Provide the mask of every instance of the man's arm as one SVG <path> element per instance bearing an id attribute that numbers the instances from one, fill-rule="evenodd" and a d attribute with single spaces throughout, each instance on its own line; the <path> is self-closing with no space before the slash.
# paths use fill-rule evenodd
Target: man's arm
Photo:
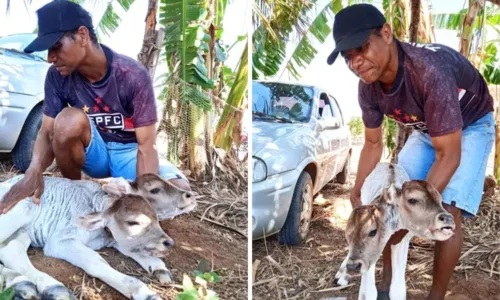
<path id="1" fill-rule="evenodd" d="M 361 205 L 359 196 L 361 188 L 366 178 L 373 170 L 381 158 L 383 150 L 383 146 L 382 125 L 377 128 L 373 129 L 365 128 L 365 142 L 360 155 L 360 159 L 358 164 L 358 168 L 357 172 L 356 179 L 353 189 L 353 194 L 351 198 L 351 204 L 355 207 Z"/>
<path id="2" fill-rule="evenodd" d="M 37 173 L 41 174 L 46 169 L 50 166 L 54 159 L 54 154 L 51 141 L 53 136 L 54 118 L 43 115 L 41 128 L 38 134 L 34 145 L 31 162 L 27 172 Z"/>
<path id="3" fill-rule="evenodd" d="M 461 129 L 445 135 L 431 138 L 431 141 L 435 149 L 435 161 L 428 174 L 426 180 L 430 183 L 441 193 L 442 193 L 460 164 L 461 158 L 461 144 L 462 130 Z"/>
<path id="4" fill-rule="evenodd" d="M 136 175 L 137 177 L 143 174 L 150 173 L 159 174 L 159 161 L 157 149 L 156 144 L 156 129 L 155 124 L 136 128 L 136 136 L 138 143 L 137 166 Z"/>

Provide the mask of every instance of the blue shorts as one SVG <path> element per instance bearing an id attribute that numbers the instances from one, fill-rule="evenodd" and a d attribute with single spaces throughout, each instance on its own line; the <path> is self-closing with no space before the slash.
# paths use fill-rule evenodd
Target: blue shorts
<path id="1" fill-rule="evenodd" d="M 454 202 L 456 207 L 461 209 L 464 217 L 468 218 L 476 215 L 481 203 L 487 164 L 491 150 L 495 140 L 495 123 L 493 113 L 491 112 L 462 130 L 462 148 L 461 161 L 459 166 L 446 187 L 442 192 L 443 202 L 450 205 Z M 431 142 L 430 136 L 415 130 L 410 136 L 398 156 L 398 163 L 405 169 L 412 180 L 425 180 L 428 173 L 435 159 L 435 151 Z"/>
<path id="2" fill-rule="evenodd" d="M 91 139 L 89 144 L 85 149 L 86 159 L 82 171 L 87 175 L 94 178 L 122 177 L 128 180 L 135 180 L 136 176 L 136 171 L 138 144 L 134 143 L 105 142 L 99 133 L 94 123 L 89 119 L 91 130 Z M 188 180 L 182 172 L 172 164 L 166 160 L 160 159 L 159 175 L 167 180 L 172 179 L 183 179 Z"/>

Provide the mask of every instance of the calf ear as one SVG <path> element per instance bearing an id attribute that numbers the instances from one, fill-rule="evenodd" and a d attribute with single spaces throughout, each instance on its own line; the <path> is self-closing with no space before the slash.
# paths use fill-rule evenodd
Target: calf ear
<path id="1" fill-rule="evenodd" d="M 88 230 L 89 231 L 93 231 L 98 229 L 103 228 L 106 226 L 106 220 L 101 212 L 93 212 L 95 213 L 90 213 L 86 215 L 78 217 L 76 221 L 77 225 Z"/>
<path id="2" fill-rule="evenodd" d="M 401 191 L 396 188 L 394 184 L 395 183 L 392 183 L 389 188 L 384 188 L 383 197 L 386 203 L 389 204 L 393 205 L 397 204 L 398 200 L 401 194 Z"/>
<path id="3" fill-rule="evenodd" d="M 132 188 L 130 182 L 121 177 L 117 177 L 119 178 L 111 178 L 108 183 L 104 184 L 103 186 L 103 190 L 108 194 L 112 196 L 120 197 L 124 195 L 132 193 Z"/>

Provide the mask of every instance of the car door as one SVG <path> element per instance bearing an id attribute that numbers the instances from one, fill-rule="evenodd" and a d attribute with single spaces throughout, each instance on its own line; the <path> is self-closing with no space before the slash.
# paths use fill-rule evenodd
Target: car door
<path id="1" fill-rule="evenodd" d="M 329 97 L 326 93 L 323 93 L 321 98 L 324 99 L 324 103 L 319 120 L 323 123 L 324 128 L 321 132 L 321 138 L 323 141 L 325 154 L 323 156 L 321 175 L 321 186 L 325 185 L 333 178 L 335 170 L 335 164 L 337 160 L 336 156 L 338 155 L 335 151 L 335 149 L 339 148 L 338 142 L 337 133 L 337 129 L 335 124 L 335 120 Z"/>
<path id="2" fill-rule="evenodd" d="M 322 128 L 325 124 L 325 119 L 323 116 L 325 109 L 326 104 L 328 101 L 326 93 L 319 93 L 318 102 L 318 107 L 315 113 L 317 117 L 316 136 L 316 157 L 318 165 L 317 182 L 317 186 L 322 187 L 328 175 L 327 173 L 329 168 L 327 164 L 330 159 L 330 151 L 331 147 L 330 143 L 331 139 L 329 131 L 324 128 Z"/>
<path id="3" fill-rule="evenodd" d="M 334 170 L 334 176 L 341 171 L 344 165 L 346 158 L 348 154 L 350 145 L 349 134 L 348 128 L 344 122 L 343 116 L 337 101 L 333 96 L 329 95 L 330 105 L 333 111 L 333 116 L 337 118 L 339 122 L 339 127 L 336 129 L 334 146 L 334 150 L 337 154 L 336 159 Z"/>

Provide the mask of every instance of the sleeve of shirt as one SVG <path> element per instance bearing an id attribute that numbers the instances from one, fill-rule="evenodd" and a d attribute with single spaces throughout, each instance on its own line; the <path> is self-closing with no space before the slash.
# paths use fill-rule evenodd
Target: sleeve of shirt
<path id="1" fill-rule="evenodd" d="M 366 128 L 376 128 L 380 127 L 383 121 L 384 116 L 377 103 L 375 103 L 371 97 L 367 96 L 364 89 L 360 81 L 358 88 L 358 101 L 361 109 L 363 122 Z"/>
<path id="2" fill-rule="evenodd" d="M 61 84 L 61 80 L 56 72 L 55 67 L 51 66 L 48 71 L 45 80 L 44 93 L 43 112 L 47 117 L 55 118 L 63 109 L 66 106 L 62 96 Z"/>
<path id="3" fill-rule="evenodd" d="M 431 67 L 429 71 L 423 78 L 425 78 L 424 87 L 424 95 L 425 99 L 424 110 L 426 125 L 430 136 L 433 137 L 444 135 L 455 131 L 463 127 L 463 122 L 459 99 L 458 90 L 455 80 L 455 76 L 446 70 Z"/>
<path id="4" fill-rule="evenodd" d="M 147 126 L 156 123 L 157 121 L 156 101 L 153 88 L 152 81 L 149 74 L 146 69 L 141 68 L 141 71 L 136 74 L 138 76 L 133 80 L 135 81 L 134 88 L 132 103 L 133 111 L 133 115 L 132 117 L 135 128 Z"/>

